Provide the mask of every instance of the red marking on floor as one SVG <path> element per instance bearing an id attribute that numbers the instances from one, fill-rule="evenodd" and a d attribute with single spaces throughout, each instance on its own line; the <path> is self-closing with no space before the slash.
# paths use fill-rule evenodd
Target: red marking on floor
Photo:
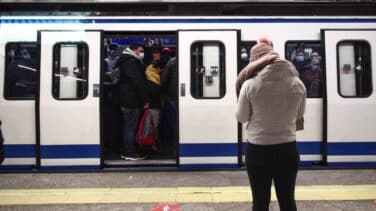
<path id="1" fill-rule="evenodd" d="M 151 211 L 180 211 L 180 207 L 179 205 L 175 203 L 170 202 L 168 203 L 159 203 L 155 205 L 151 208 Z"/>

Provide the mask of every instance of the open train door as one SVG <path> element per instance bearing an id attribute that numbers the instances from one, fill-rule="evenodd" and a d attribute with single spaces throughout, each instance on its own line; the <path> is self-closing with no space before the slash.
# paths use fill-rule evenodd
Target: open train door
<path id="1" fill-rule="evenodd" d="M 238 125 L 235 117 L 236 103 L 235 83 L 237 75 L 238 63 L 238 43 L 240 34 L 238 30 L 183 30 L 178 32 L 178 59 L 179 81 L 179 161 L 180 167 L 187 168 L 238 167 L 239 163 L 238 150 Z"/>
<path id="2" fill-rule="evenodd" d="M 376 67 L 376 29 L 326 29 L 321 31 L 325 49 L 326 73 L 326 107 L 327 125 L 326 129 L 327 151 L 327 164 L 334 166 L 376 166 L 376 103 L 376 92 L 373 90 L 376 83 L 376 73 L 371 71 Z"/>
<path id="3" fill-rule="evenodd" d="M 100 168 L 101 164 L 100 155 L 100 103 L 99 92 L 101 61 L 102 31 L 38 31 L 38 39 L 40 46 L 40 87 L 37 108 L 39 112 L 37 116 L 39 123 L 39 145 L 40 167 L 43 169 L 69 169 L 73 168 L 77 169 Z"/>

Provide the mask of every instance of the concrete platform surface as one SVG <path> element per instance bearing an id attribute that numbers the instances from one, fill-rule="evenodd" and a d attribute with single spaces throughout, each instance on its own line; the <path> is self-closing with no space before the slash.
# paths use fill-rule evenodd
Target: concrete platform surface
<path id="1" fill-rule="evenodd" d="M 249 186 L 246 170 L 237 170 L 235 171 L 189 171 L 157 172 L 106 172 L 72 173 L 18 173 L 10 174 L 0 173 L 0 189 L 11 188 L 109 188 L 114 187 L 119 188 L 123 187 L 127 188 L 132 187 L 174 187 L 178 186 L 182 187 L 187 186 Z M 348 185 L 371 184 L 376 184 L 376 169 L 356 169 L 352 170 L 301 170 L 298 172 L 297 185 Z"/>
<path id="2" fill-rule="evenodd" d="M 66 211 L 81 210 L 100 211 L 104 210 L 109 211 L 125 211 L 150 211 L 155 204 L 150 203 L 138 204 L 126 203 L 128 204 L 98 204 L 94 205 L 90 204 L 72 205 L 45 205 L 23 206 L 6 206 L 0 207 L 0 210 L 19 211 L 35 211 L 33 210 L 42 211 Z M 372 206 L 370 201 L 302 201 L 298 201 L 297 206 L 298 210 L 305 211 L 375 211 L 376 207 Z M 179 204 L 180 210 L 185 211 L 251 211 L 252 202 L 247 203 L 185 203 Z M 270 207 L 270 211 L 279 211 L 278 202 L 271 202 Z"/>
<path id="3" fill-rule="evenodd" d="M 164 172 L 108 172 L 70 173 L 24 173 L 0 174 L 0 210 L 150 210 L 157 202 L 176 202 L 182 210 L 251 210 L 251 201 L 248 178 L 245 171 L 238 171 L 196 171 Z M 376 210 L 376 169 L 356 169 L 354 170 L 300 170 L 298 174 L 296 195 L 298 210 Z M 270 210 L 279 210 L 275 197 L 273 195 Z"/>

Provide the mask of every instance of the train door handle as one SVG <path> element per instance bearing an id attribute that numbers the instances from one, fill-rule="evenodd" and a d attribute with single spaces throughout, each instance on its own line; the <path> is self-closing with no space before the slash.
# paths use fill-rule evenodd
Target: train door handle
<path id="1" fill-rule="evenodd" d="M 100 85 L 98 84 L 93 84 L 93 97 L 99 97 L 100 95 Z"/>
<path id="2" fill-rule="evenodd" d="M 185 83 L 181 83 L 180 86 L 180 93 L 181 97 L 185 97 L 186 93 L 185 88 L 186 90 Z"/>

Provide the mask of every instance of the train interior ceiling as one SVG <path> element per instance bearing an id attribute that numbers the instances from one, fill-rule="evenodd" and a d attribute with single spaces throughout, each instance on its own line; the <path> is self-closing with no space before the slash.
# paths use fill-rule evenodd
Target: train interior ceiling
<path id="1" fill-rule="evenodd" d="M 139 148 L 139 150 L 147 156 L 146 160 L 129 161 L 121 158 L 122 151 L 123 123 L 124 118 L 119 100 L 119 68 L 117 64 L 119 58 L 131 43 L 141 43 L 144 47 L 144 65 L 147 66 L 153 63 L 153 53 L 159 54 L 165 65 L 176 53 L 176 32 L 167 32 L 159 33 L 155 32 L 139 33 L 133 33 L 105 32 L 104 37 L 103 56 L 104 60 L 102 74 L 103 87 L 102 102 L 102 130 L 103 134 L 102 139 L 104 162 L 104 167 L 129 166 L 175 166 L 177 163 L 177 138 L 172 136 L 172 127 L 168 112 L 170 112 L 166 106 L 167 97 L 162 90 L 160 99 L 161 105 L 159 123 L 156 127 L 157 135 L 156 145 Z M 164 67 L 159 70 L 164 71 Z"/>

